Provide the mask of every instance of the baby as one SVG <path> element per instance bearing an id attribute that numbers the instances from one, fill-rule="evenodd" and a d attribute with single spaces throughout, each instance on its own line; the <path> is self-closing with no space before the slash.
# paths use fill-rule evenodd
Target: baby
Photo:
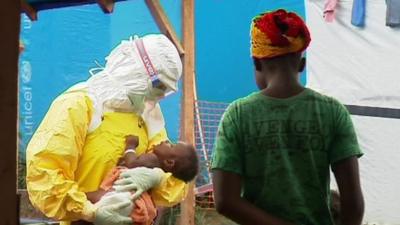
<path id="1" fill-rule="evenodd" d="M 189 182 L 194 179 L 198 172 L 199 168 L 199 163 L 195 148 L 191 145 L 179 141 L 177 144 L 172 144 L 168 142 L 164 142 L 154 147 L 154 149 L 151 153 L 147 153 L 137 156 L 135 150 L 139 143 L 137 136 L 127 136 L 125 141 L 126 145 L 124 156 L 119 160 L 119 165 L 129 168 L 143 167 L 152 168 L 160 168 L 165 172 L 169 172 L 175 177 L 185 182 Z"/>
<path id="2" fill-rule="evenodd" d="M 137 136 L 127 136 L 125 140 L 125 150 L 124 154 L 119 161 L 117 166 L 107 175 L 100 186 L 107 194 L 102 197 L 111 202 L 117 201 L 125 196 L 121 193 L 115 193 L 112 188 L 114 182 L 118 180 L 122 171 L 126 169 L 130 169 L 139 167 L 156 168 L 160 168 L 165 172 L 169 172 L 175 177 L 185 182 L 189 182 L 195 178 L 199 170 L 199 163 L 195 148 L 191 145 L 181 142 L 174 144 L 168 142 L 164 142 L 154 147 L 153 151 L 149 153 L 144 153 L 137 157 L 135 148 L 140 144 Z M 145 192 L 134 202 L 134 209 L 127 209 L 127 212 L 121 212 L 121 214 L 130 215 L 133 220 L 135 225 L 145 225 L 152 224 L 152 222 L 156 216 L 156 207 L 149 193 Z M 81 221 L 76 221 L 71 224 L 74 225 L 88 225 L 92 223 Z"/>

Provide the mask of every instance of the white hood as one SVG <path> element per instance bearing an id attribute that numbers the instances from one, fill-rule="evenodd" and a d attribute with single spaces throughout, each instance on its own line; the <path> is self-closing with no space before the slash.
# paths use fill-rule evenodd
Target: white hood
<path id="1" fill-rule="evenodd" d="M 140 114 L 143 112 L 154 114 L 151 109 L 144 109 L 145 106 L 150 107 L 155 104 L 148 104 L 132 103 L 128 96 L 139 101 L 144 100 L 145 95 L 152 87 L 150 78 L 142 61 L 138 50 L 132 37 L 128 40 L 122 41 L 106 58 L 106 64 L 102 71 L 95 74 L 87 80 L 87 85 L 88 93 L 94 103 L 95 114 L 89 130 L 94 130 L 101 122 L 101 117 L 104 111 L 136 112 Z M 168 90 L 177 91 L 178 87 L 178 82 L 182 73 L 182 64 L 177 50 L 171 41 L 165 36 L 161 34 L 153 34 L 142 37 L 145 49 L 154 67 L 158 72 L 158 76 L 162 83 L 164 83 Z M 151 116 L 145 115 L 141 115 L 148 120 L 151 120 Z M 159 106 L 154 108 L 154 110 L 160 110 Z"/>

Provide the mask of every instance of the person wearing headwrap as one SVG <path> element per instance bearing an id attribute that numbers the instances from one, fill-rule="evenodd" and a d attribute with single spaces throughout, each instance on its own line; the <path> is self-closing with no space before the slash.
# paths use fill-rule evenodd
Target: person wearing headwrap
<path id="1" fill-rule="evenodd" d="M 99 225 L 113 225 L 132 224 L 132 219 L 128 216 L 133 207 L 130 191 L 135 191 L 139 184 L 125 184 L 126 192 L 120 192 L 121 201 L 112 203 L 101 200 L 94 204 L 92 199 L 100 199 L 106 192 L 100 188 L 101 183 L 125 152 L 125 136 L 130 135 L 138 136 L 139 142 L 135 153 L 139 155 L 151 151 L 152 147 L 168 140 L 160 107 L 158 103 L 168 94 L 176 91 L 182 71 L 182 64 L 178 52 L 173 44 L 165 35 L 153 34 L 122 41 L 106 58 L 106 66 L 99 72 L 93 75 L 85 82 L 74 85 L 54 100 L 43 120 L 27 146 L 27 173 L 26 180 L 29 197 L 32 204 L 49 218 L 61 221 L 61 225 L 68 225 L 71 221 L 84 220 Z M 135 174 L 135 178 L 148 179 L 161 178 L 156 187 L 146 187 L 146 191 L 151 188 L 151 198 L 157 206 L 172 206 L 183 200 L 187 192 L 187 184 L 167 173 L 143 167 L 141 174 Z M 125 216 L 120 212 L 128 212 Z"/>
<path id="2" fill-rule="evenodd" d="M 330 167 L 334 173 L 340 191 L 341 213 L 342 224 L 361 225 L 364 207 L 359 178 L 358 158 L 362 155 L 349 113 L 343 105 L 333 98 L 304 87 L 299 83 L 299 74 L 305 66 L 305 59 L 301 57 L 303 52 L 309 46 L 311 39 L 309 30 L 303 20 L 297 14 L 280 9 L 275 11 L 263 13 L 254 18 L 251 25 L 251 54 L 255 67 L 255 80 L 260 91 L 234 101 L 227 109 L 220 123 L 212 161 L 214 195 L 217 211 L 240 224 L 287 225 L 292 224 L 323 225 L 333 225 L 334 223 L 330 210 Z"/>
<path id="3" fill-rule="evenodd" d="M 251 48 L 252 56 L 257 59 L 270 58 L 291 53 L 301 53 L 307 48 L 311 40 L 309 31 L 302 19 L 297 14 L 290 12 L 289 13 L 282 9 L 271 13 L 260 14 L 253 19 L 251 26 Z"/>

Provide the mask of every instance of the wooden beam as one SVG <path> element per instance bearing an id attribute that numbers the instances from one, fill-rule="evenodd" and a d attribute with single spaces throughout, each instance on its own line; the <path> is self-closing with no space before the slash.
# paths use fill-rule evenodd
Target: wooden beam
<path id="1" fill-rule="evenodd" d="M 194 125 L 194 100 L 195 92 L 194 94 L 195 86 L 195 50 L 194 7 L 194 0 L 182 0 L 183 8 L 182 18 L 183 30 L 183 46 L 186 54 L 183 57 L 183 87 L 182 108 L 181 139 L 186 142 L 195 144 Z M 195 211 L 195 197 L 194 192 L 195 182 L 190 182 L 188 194 L 185 200 L 181 204 L 181 215 L 179 223 L 181 225 L 194 225 Z"/>
<path id="2" fill-rule="evenodd" d="M 175 45 L 180 55 L 182 56 L 185 52 L 177 35 L 165 12 L 164 11 L 162 6 L 159 0 L 145 0 L 146 3 L 161 32 L 167 36 Z M 184 2 L 185 0 L 181 1 Z"/>
<path id="3" fill-rule="evenodd" d="M 114 0 L 97 0 L 97 2 L 101 8 L 104 13 L 108 14 L 113 12 L 114 8 Z"/>
<path id="4" fill-rule="evenodd" d="M 2 56 L 0 60 L 0 122 L 2 131 L 0 137 L 0 142 L 2 146 L 0 152 L 0 225 L 14 225 L 19 223 L 19 219 L 17 213 L 17 195 L 16 191 L 17 185 L 16 171 L 17 157 L 17 117 L 18 113 L 17 109 L 18 83 L 18 60 L 19 44 L 20 16 L 21 8 L 20 1 L 8 0 L 2 0 L 2 5 L 0 8 L 0 32 L 1 36 L 0 47 L 2 51 Z"/>
<path id="5" fill-rule="evenodd" d="M 29 18 L 32 21 L 36 21 L 38 18 L 37 14 L 37 10 L 33 8 L 30 4 L 25 1 L 27 0 L 21 0 L 21 11 L 25 13 Z"/>

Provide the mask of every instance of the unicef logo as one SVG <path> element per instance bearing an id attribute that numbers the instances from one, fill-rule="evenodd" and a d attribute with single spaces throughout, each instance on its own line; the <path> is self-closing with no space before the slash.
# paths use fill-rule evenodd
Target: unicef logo
<path id="1" fill-rule="evenodd" d="M 23 61 L 21 67 L 21 78 L 23 83 L 27 83 L 31 81 L 32 71 L 31 65 L 30 62 L 26 61 Z"/>

